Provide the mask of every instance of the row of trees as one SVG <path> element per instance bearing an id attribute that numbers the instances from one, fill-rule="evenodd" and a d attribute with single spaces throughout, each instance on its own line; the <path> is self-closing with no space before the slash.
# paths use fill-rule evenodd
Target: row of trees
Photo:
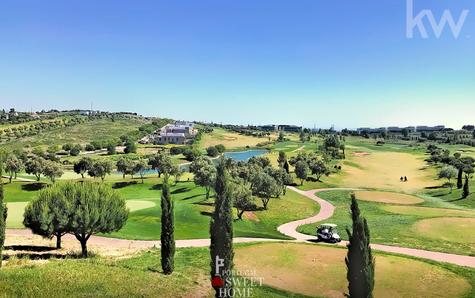
<path id="1" fill-rule="evenodd" d="M 8 140 L 11 138 L 17 138 L 29 136 L 33 136 L 37 135 L 41 132 L 59 128 L 72 126 L 76 125 L 80 123 L 84 123 L 88 118 L 77 116 L 75 117 L 62 117 L 52 120 L 46 120 L 27 122 L 23 124 L 4 128 L 0 130 L 0 139 L 5 138 Z"/>
<path id="2" fill-rule="evenodd" d="M 10 184 L 13 178 L 17 178 L 18 173 L 24 170 L 27 173 L 35 176 L 38 182 L 42 175 L 49 178 L 54 184 L 56 179 L 62 176 L 64 172 L 63 172 L 61 164 L 51 160 L 48 160 L 42 157 L 34 155 L 29 156 L 25 155 L 21 155 L 19 158 L 15 153 L 11 153 L 7 155 L 4 161 L 4 169 L 9 176 Z"/>
<path id="3" fill-rule="evenodd" d="M 469 182 L 473 175 L 475 166 L 475 159 L 471 157 L 462 157 L 460 153 L 456 152 L 451 156 L 449 150 L 443 149 L 432 144 L 427 147 L 427 150 L 430 155 L 428 161 L 437 165 L 437 164 L 441 163 L 443 166 L 439 173 L 438 177 L 442 179 L 446 179 L 452 193 L 453 186 L 452 179 L 457 179 L 456 185 L 457 189 L 463 189 L 462 194 L 462 198 L 468 197 L 470 193 Z"/>
<path id="4" fill-rule="evenodd" d="M 244 212 L 253 210 L 257 207 L 251 196 L 257 196 L 261 201 L 264 209 L 268 209 L 268 204 L 271 198 L 277 198 L 286 192 L 286 186 L 293 183 L 291 176 L 283 167 L 273 168 L 268 158 L 264 157 L 253 157 L 247 162 L 237 162 L 231 159 L 225 159 L 226 170 L 230 173 L 231 181 L 230 183 L 234 198 L 233 203 L 237 210 L 238 216 L 241 219 Z M 190 170 L 194 175 L 194 181 L 196 185 L 204 187 L 206 191 L 206 199 L 209 198 L 211 189 L 215 184 L 218 177 L 217 170 L 211 159 L 205 156 L 200 156 L 193 161 L 190 166 Z"/>

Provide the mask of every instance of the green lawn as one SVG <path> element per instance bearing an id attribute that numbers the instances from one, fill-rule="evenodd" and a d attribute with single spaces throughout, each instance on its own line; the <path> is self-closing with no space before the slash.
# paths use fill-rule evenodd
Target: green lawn
<path id="1" fill-rule="evenodd" d="M 475 208 L 475 180 L 472 178 L 469 182 L 470 189 L 471 193 L 466 199 L 462 199 L 462 189 L 458 189 L 454 188 L 451 194 L 449 188 L 440 188 L 428 190 L 427 193 L 429 195 L 437 198 L 443 201 L 458 205 L 462 207 Z M 454 180 L 453 183 L 457 183 Z"/>
<path id="2" fill-rule="evenodd" d="M 258 210 L 243 219 L 234 221 L 234 237 L 252 237 L 289 239 L 277 231 L 277 227 L 281 224 L 310 216 L 317 213 L 319 206 L 312 201 L 292 191 L 288 191 L 286 195 L 279 199 L 271 199 L 268 210 Z M 212 199 L 206 201 L 204 188 L 196 187 L 193 182 L 181 182 L 172 186 L 171 190 L 175 205 L 175 234 L 177 239 L 192 239 L 209 237 L 209 219 L 213 210 Z M 155 207 L 138 210 L 130 213 L 128 222 L 123 229 L 109 236 L 130 239 L 143 239 L 148 240 L 159 239 L 159 232 L 161 228 L 160 219 L 160 181 L 156 178 L 149 178 L 144 184 L 138 183 L 125 186 L 117 190 L 127 199 L 137 199 L 155 201 Z M 260 201 L 255 201 L 260 206 Z"/>
<path id="3" fill-rule="evenodd" d="M 359 205 L 363 216 L 367 218 L 371 233 L 371 241 L 377 243 L 409 247 L 467 255 L 475 255 L 475 247 L 474 243 L 466 243 L 451 241 L 442 241 L 444 230 L 440 231 L 441 238 L 435 239 L 433 234 L 426 236 L 418 231 L 416 224 L 419 220 L 440 216 L 438 212 L 437 208 L 428 208 L 422 210 L 415 206 L 392 207 L 388 204 L 365 201 L 360 200 Z M 319 193 L 318 195 L 333 204 L 336 208 L 334 215 L 329 219 L 325 220 L 326 222 L 338 224 L 341 237 L 346 240 L 348 239 L 345 229 L 351 227 L 351 221 L 349 212 L 350 198 L 348 191 L 331 191 Z M 315 235 L 315 227 L 319 224 L 318 223 L 300 226 L 298 230 L 306 234 Z M 450 210 L 444 213 L 443 217 L 460 216 L 475 218 L 475 215 L 465 214 L 460 215 L 456 211 Z M 459 233 L 474 233 L 469 227 L 465 230 L 461 229 Z M 414 212 L 407 212 L 413 207 Z M 445 209 L 439 209 L 443 212 Z M 404 210 L 397 209 L 403 208 Z"/>
<path id="4" fill-rule="evenodd" d="M 114 188 L 128 201 L 128 205 L 131 210 L 127 223 L 120 231 L 106 236 L 131 239 L 154 240 L 159 239 L 161 226 L 161 213 L 160 209 L 161 185 L 162 181 L 154 175 L 148 177 L 142 185 L 140 179 L 128 179 L 123 180 L 117 176 L 105 181 Z M 234 231 L 236 237 L 251 237 L 289 239 L 276 230 L 279 225 L 290 221 L 308 217 L 317 213 L 319 206 L 309 199 L 289 190 L 286 195 L 275 199 L 271 199 L 268 210 L 258 210 L 251 212 L 246 212 L 243 220 L 234 220 Z M 175 204 L 175 235 L 177 239 L 209 238 L 209 223 L 210 215 L 213 210 L 213 199 L 206 201 L 204 188 L 198 187 L 191 181 L 184 181 L 172 186 L 171 191 Z M 18 202 L 28 202 L 36 196 L 39 188 L 38 184 L 29 182 L 14 182 L 5 186 L 5 201 L 9 203 Z M 19 206 L 12 205 L 9 222 L 9 227 L 17 227 L 21 224 L 23 211 L 16 210 Z M 260 200 L 256 200 L 257 206 L 262 206 Z"/>
<path id="5" fill-rule="evenodd" d="M 161 274 L 160 250 L 151 250 L 129 258 L 119 258 L 113 259 L 98 257 L 87 259 L 69 259 L 61 260 L 51 259 L 46 263 L 28 263 L 28 261 L 14 260 L 0 271 L 0 292 L 2 297 L 162 297 L 182 297 L 205 296 L 212 297 L 212 290 L 209 280 L 209 253 L 208 248 L 185 248 L 177 250 L 175 257 L 175 272 L 169 276 Z M 304 297 L 264 286 L 253 288 L 254 297 Z"/>

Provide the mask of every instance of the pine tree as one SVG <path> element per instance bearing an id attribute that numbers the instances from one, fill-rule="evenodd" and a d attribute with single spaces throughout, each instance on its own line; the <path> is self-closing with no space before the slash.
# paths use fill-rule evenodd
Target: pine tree
<path id="1" fill-rule="evenodd" d="M 161 260 L 162 268 L 165 274 L 171 274 L 174 270 L 174 257 L 175 251 L 174 228 L 174 204 L 171 198 L 170 190 L 168 180 L 168 175 L 166 172 L 162 186 L 161 205 L 162 212 L 161 217 Z"/>
<path id="2" fill-rule="evenodd" d="M 5 229 L 7 213 L 7 208 L 5 203 L 4 205 L 4 193 L 3 186 L 2 173 L 3 165 L 0 160 L 0 266 L 1 268 L 2 260 L 2 255 L 3 247 L 5 239 Z"/>
<path id="3" fill-rule="evenodd" d="M 210 247 L 211 263 L 211 276 L 216 293 L 216 297 L 231 297 L 233 293 L 233 288 L 231 281 L 232 275 L 231 271 L 233 267 L 233 258 L 234 254 L 232 245 L 233 241 L 233 230 L 232 223 L 233 219 L 232 212 L 232 200 L 228 173 L 226 169 L 224 159 L 221 159 L 217 168 L 217 173 L 215 187 L 216 196 L 215 203 L 215 210 L 211 219 L 210 226 L 210 233 L 211 243 Z"/>
<path id="4" fill-rule="evenodd" d="M 465 177 L 465 182 L 463 186 L 463 191 L 462 198 L 466 198 L 468 197 L 470 193 L 469 186 L 469 178 L 468 180 L 469 176 L 467 174 Z"/>
<path id="5" fill-rule="evenodd" d="M 349 283 L 348 287 L 349 291 L 348 297 L 357 298 L 369 298 L 373 297 L 375 263 L 370 246 L 370 234 L 366 219 L 360 215 L 360 212 L 356 198 L 354 194 L 352 194 L 351 212 L 352 220 L 352 233 L 348 228 L 347 230 L 349 241 L 347 246 L 348 250 L 347 256 L 345 260 L 347 268 L 347 279 Z"/>

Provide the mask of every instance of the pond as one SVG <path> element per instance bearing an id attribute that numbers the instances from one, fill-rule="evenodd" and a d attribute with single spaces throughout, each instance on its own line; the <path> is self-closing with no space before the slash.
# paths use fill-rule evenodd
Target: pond
<path id="1" fill-rule="evenodd" d="M 269 151 L 260 149 L 258 149 L 256 150 L 251 150 L 236 152 L 228 152 L 224 153 L 224 155 L 226 158 L 230 158 L 235 160 L 238 161 L 246 161 L 250 159 L 252 157 L 254 157 L 266 154 Z"/>
<path id="2" fill-rule="evenodd" d="M 268 150 L 260 149 L 255 149 L 251 150 L 235 152 L 228 152 L 224 153 L 224 157 L 232 159 L 236 161 L 247 161 L 252 157 L 263 155 L 269 152 Z M 180 170 L 184 171 L 188 171 L 190 163 L 188 162 L 183 164 L 179 165 Z M 158 174 L 156 170 L 149 169 L 145 171 L 146 176 L 147 175 L 154 174 Z M 213 161 L 216 165 L 219 159 L 219 158 L 214 158 Z M 121 173 L 117 172 L 114 173 L 122 175 Z M 139 176 L 137 173 L 135 176 Z"/>

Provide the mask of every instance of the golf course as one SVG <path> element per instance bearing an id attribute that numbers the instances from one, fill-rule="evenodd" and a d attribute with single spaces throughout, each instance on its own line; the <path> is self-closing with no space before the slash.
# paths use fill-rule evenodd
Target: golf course
<path id="1" fill-rule="evenodd" d="M 238 219 L 238 209 L 233 209 L 233 233 L 235 245 L 235 268 L 244 272 L 251 271 L 263 281 L 254 290 L 254 297 L 341 297 L 346 290 L 345 262 L 347 234 L 345 230 L 351 228 L 349 209 L 352 193 L 356 197 L 361 211 L 367 219 L 376 260 L 375 297 L 419 297 L 424 295 L 446 297 L 471 297 L 475 290 L 475 240 L 472 236 L 475 225 L 474 195 L 457 201 L 458 189 L 450 191 L 436 175 L 441 166 L 427 163 L 428 156 L 424 146 L 399 143 L 376 146 L 371 140 L 350 136 L 345 138 L 345 158 L 327 161 L 331 171 L 320 177 L 310 174 L 304 181 L 288 186 L 286 192 L 270 200 L 266 209 L 255 196 L 256 207 L 245 212 Z M 100 293 L 112 296 L 150 296 L 158 291 L 180 296 L 209 297 L 207 249 L 209 245 L 209 221 L 214 209 L 214 192 L 207 199 L 206 188 L 196 184 L 192 173 L 185 173 L 170 181 L 170 191 L 174 204 L 177 273 L 166 279 L 158 273 L 160 266 L 161 197 L 164 177 L 150 171 L 142 177 L 126 176 L 113 171 L 103 182 L 124 198 L 129 212 L 127 222 L 119 231 L 91 236 L 89 245 L 94 255 L 91 259 L 84 260 L 76 258 L 77 244 L 73 237 L 64 235 L 62 249 L 52 249 L 52 241 L 33 234 L 23 226 L 23 214 L 28 203 L 36 199 L 40 191 L 52 185 L 48 178 L 42 177 L 38 180 L 22 171 L 13 181 L 4 183 L 5 200 L 8 210 L 5 250 L 7 257 L 4 270 L 0 270 L 0 291 L 15 296 L 29 296 L 35 293 L 41 297 L 52 295 L 52 289 L 33 285 L 47 281 L 59 284 L 55 290 L 65 295 L 89 296 Z M 284 141 L 279 141 L 277 133 L 259 137 L 247 136 L 221 128 L 203 134 L 194 147 L 203 153 L 211 146 L 223 145 L 230 152 L 243 152 L 254 148 L 265 149 L 258 158 L 268 158 L 271 166 L 278 167 L 280 152 L 284 152 L 288 160 L 301 158 L 305 154 L 318 153 L 326 136 L 316 135 L 303 142 L 296 134 L 288 133 Z M 343 242 L 332 246 L 316 241 L 315 229 L 321 223 L 337 224 Z M 65 166 L 64 173 L 55 183 L 94 180 L 80 175 Z M 146 155 L 170 146 L 140 146 L 134 156 Z M 65 140 L 65 134 L 52 131 L 47 136 L 59 144 Z M 97 152 L 91 157 L 119 161 L 117 156 Z M 77 127 L 67 136 L 81 139 L 82 128 Z M 182 154 L 171 158 L 176 165 L 186 163 Z M 290 164 L 292 179 L 298 181 L 296 165 Z M 43 137 L 27 141 L 33 146 L 42 144 Z M 66 280 L 80 279 L 82 283 L 59 282 L 59 278 Z M 135 278 L 124 284 L 119 281 L 132 274 Z M 86 279 L 81 272 L 84 267 L 91 268 Z M 446 149 L 454 153 L 461 150 L 455 145 Z M 71 163 L 77 162 L 80 156 L 65 158 Z M 108 267 L 111 273 L 104 277 L 99 273 Z M 86 134 L 83 144 L 95 140 Z M 23 280 L 22 286 L 8 281 Z M 114 121 L 116 127 L 124 124 Z M 152 281 L 154 287 L 145 286 Z M 114 136 L 121 135 L 119 128 Z M 75 143 L 74 138 L 65 141 Z"/>

